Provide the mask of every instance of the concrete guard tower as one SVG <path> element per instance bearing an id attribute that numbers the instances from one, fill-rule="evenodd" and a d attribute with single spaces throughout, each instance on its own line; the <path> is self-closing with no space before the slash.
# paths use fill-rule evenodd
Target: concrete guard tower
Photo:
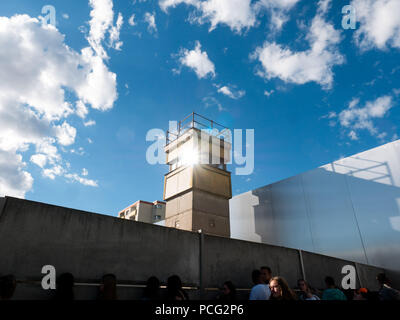
<path id="1" fill-rule="evenodd" d="M 229 200 L 232 196 L 230 172 L 227 171 L 226 166 L 231 160 L 231 132 L 226 128 L 214 122 L 195 113 L 193 113 L 178 123 L 177 130 L 167 131 L 167 136 L 165 149 L 166 157 L 166 162 L 169 166 L 169 172 L 165 175 L 164 184 L 164 199 L 166 203 L 166 226 L 196 232 L 200 230 L 204 233 L 226 237 L 230 237 Z"/>

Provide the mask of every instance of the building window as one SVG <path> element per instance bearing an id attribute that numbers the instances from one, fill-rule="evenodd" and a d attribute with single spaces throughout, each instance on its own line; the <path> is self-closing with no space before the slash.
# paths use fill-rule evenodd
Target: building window
<path id="1" fill-rule="evenodd" d="M 162 207 L 162 205 L 160 204 L 156 204 L 155 207 L 157 209 L 161 209 Z"/>
<path id="2" fill-rule="evenodd" d="M 175 228 L 179 228 L 180 224 L 178 219 L 176 222 L 175 220 Z"/>
<path id="3" fill-rule="evenodd" d="M 159 215 L 155 215 L 154 219 L 157 220 L 161 220 L 161 216 Z"/>

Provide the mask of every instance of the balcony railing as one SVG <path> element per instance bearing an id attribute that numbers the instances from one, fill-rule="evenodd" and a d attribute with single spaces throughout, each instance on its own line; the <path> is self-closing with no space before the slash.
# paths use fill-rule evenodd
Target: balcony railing
<path id="1" fill-rule="evenodd" d="M 179 122 L 178 123 L 177 131 L 173 132 L 168 130 L 166 134 L 166 145 L 167 145 L 174 141 L 191 129 L 206 130 L 208 134 L 218 137 L 228 142 L 231 142 L 231 131 L 227 128 L 225 126 L 221 125 L 216 122 L 198 114 L 194 112 L 192 113 Z"/>

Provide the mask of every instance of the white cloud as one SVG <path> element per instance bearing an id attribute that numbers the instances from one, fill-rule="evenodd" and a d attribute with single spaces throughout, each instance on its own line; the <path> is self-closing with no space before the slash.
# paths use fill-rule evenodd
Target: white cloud
<path id="1" fill-rule="evenodd" d="M 145 21 L 148 25 L 148 31 L 151 33 L 155 33 L 157 32 L 157 28 L 155 18 L 155 14 L 152 14 L 148 12 L 146 12 L 144 18 Z"/>
<path id="2" fill-rule="evenodd" d="M 135 14 L 132 14 L 129 19 L 128 22 L 128 23 L 130 26 L 134 26 L 136 25 L 135 18 Z"/>
<path id="3" fill-rule="evenodd" d="M 348 135 L 349 136 L 351 140 L 357 140 L 359 139 L 355 131 L 353 130 L 351 130 Z"/>
<path id="4" fill-rule="evenodd" d="M 69 19 L 69 15 L 65 13 L 61 15 L 63 16 L 62 17 L 67 20 Z"/>
<path id="5" fill-rule="evenodd" d="M 123 24 L 123 17 L 121 13 L 119 13 L 118 16 L 115 26 L 111 26 L 110 28 L 110 32 L 109 36 L 110 40 L 110 46 L 117 50 L 121 50 L 121 48 L 123 44 L 123 42 L 119 40 L 120 36 L 120 31 Z"/>
<path id="6" fill-rule="evenodd" d="M 39 19 L 23 15 L 15 15 L 10 18 L 0 16 L 0 151 L 1 155 L 0 166 L 0 195 L 8 195 L 22 197 L 32 188 L 33 178 L 27 170 L 22 158 L 24 152 L 32 145 L 36 148 L 36 154 L 31 157 L 30 161 L 42 168 L 42 174 L 50 178 L 68 174 L 68 168 L 58 152 L 57 145 L 66 146 L 74 143 L 78 131 L 67 122 L 66 118 L 73 113 L 84 119 L 88 113 L 88 107 L 101 110 L 111 109 L 117 97 L 116 88 L 116 75 L 109 71 L 104 61 L 108 57 L 101 43 L 106 39 L 105 34 L 112 24 L 102 23 L 113 16 L 111 1 L 91 1 L 92 8 L 90 25 L 91 29 L 87 38 L 90 45 L 78 53 L 64 43 L 65 38 L 54 26 L 42 23 Z M 111 13 L 109 5 L 98 11 L 103 4 L 111 2 Z M 118 38 L 110 35 L 112 43 Z M 6 165 L 5 161 L 9 161 L 13 165 Z M 64 91 L 68 90 L 68 98 Z"/>
<path id="7" fill-rule="evenodd" d="M 53 180 L 57 177 L 55 176 L 61 176 L 65 171 L 65 169 L 60 165 L 56 165 L 50 168 L 44 169 L 42 172 L 43 176 L 44 176 L 52 180 Z"/>
<path id="8" fill-rule="evenodd" d="M 88 170 L 85 168 L 83 168 L 82 171 L 82 176 L 87 176 L 88 174 Z"/>
<path id="9" fill-rule="evenodd" d="M 206 109 L 212 107 L 217 107 L 217 108 L 219 112 L 226 111 L 226 110 L 217 99 L 211 96 L 209 96 L 202 99 L 202 100 Z"/>
<path id="10" fill-rule="evenodd" d="M 285 22 L 289 19 L 288 15 L 289 11 L 301 0 L 259 0 L 255 5 L 255 9 L 257 13 L 261 12 L 265 10 L 269 13 L 270 24 L 273 29 L 280 30 L 283 26 Z"/>
<path id="11" fill-rule="evenodd" d="M 344 58 L 338 50 L 337 46 L 342 38 L 339 31 L 334 29 L 333 25 L 325 21 L 324 14 L 326 10 L 324 1 L 320 1 L 317 15 L 313 18 L 312 23 L 306 38 L 310 45 L 310 49 L 305 51 L 295 52 L 276 43 L 266 41 L 262 47 L 258 47 L 251 56 L 253 59 L 257 59 L 261 62 L 262 68 L 257 74 L 267 79 L 278 78 L 289 83 L 304 84 L 310 82 L 315 82 L 321 85 L 325 89 L 330 89 L 333 82 L 333 73 L 332 69 L 335 65 L 339 65 L 344 62 Z"/>
<path id="12" fill-rule="evenodd" d="M 75 173 L 76 174 L 67 174 L 64 176 L 72 181 L 76 181 L 82 184 L 87 186 L 98 187 L 98 182 L 90 179 L 80 177 L 79 175 Z"/>
<path id="13" fill-rule="evenodd" d="M 89 120 L 85 122 L 84 121 L 84 126 L 87 127 L 95 125 L 97 123 L 93 120 Z"/>
<path id="14" fill-rule="evenodd" d="M 273 88 L 272 90 L 269 91 L 267 90 L 264 91 L 264 95 L 268 96 L 267 97 L 271 96 L 274 92 Z"/>
<path id="15" fill-rule="evenodd" d="M 210 23 L 209 31 L 213 30 L 220 24 L 228 26 L 233 31 L 239 33 L 257 25 L 258 24 L 257 17 L 267 11 L 271 21 L 271 25 L 278 30 L 282 27 L 283 23 L 287 21 L 287 16 L 288 12 L 299 0 L 260 0 L 252 3 L 251 0 L 165 0 L 159 0 L 159 5 L 164 12 L 167 12 L 169 8 L 173 8 L 181 4 L 184 4 L 195 7 L 195 11 L 190 15 L 190 21 L 200 23 L 198 24 Z"/>
<path id="16" fill-rule="evenodd" d="M 0 149 L 0 195 L 8 195 L 23 198 L 26 192 L 32 188 L 33 180 L 31 174 L 23 170 L 25 165 L 22 160 L 22 156 L 18 154 L 8 152 Z"/>
<path id="17" fill-rule="evenodd" d="M 350 3 L 356 10 L 357 21 L 359 22 L 359 26 L 354 35 L 356 42 L 362 50 L 367 50 L 375 47 L 379 49 L 385 49 L 390 46 L 396 48 L 400 48 L 400 0 L 354 0 Z"/>
<path id="18" fill-rule="evenodd" d="M 44 168 L 47 162 L 47 156 L 43 154 L 36 154 L 31 156 L 30 161 L 34 163 L 41 168 Z"/>
<path id="19" fill-rule="evenodd" d="M 207 52 L 201 50 L 201 45 L 199 41 L 196 41 L 195 49 L 191 50 L 186 49 L 182 49 L 178 55 L 180 64 L 189 68 L 193 69 L 199 79 L 207 77 L 208 75 L 215 76 L 215 67 L 211 60 L 208 57 Z"/>
<path id="20" fill-rule="evenodd" d="M 113 7 L 113 0 L 89 0 L 89 3 L 92 9 L 90 13 L 91 18 L 89 22 L 90 29 L 89 34 L 87 38 L 96 55 L 103 59 L 107 58 L 108 56 L 102 44 L 108 33 L 110 42 L 109 43 L 109 47 L 114 47 L 118 49 L 122 46 L 122 42 L 119 41 L 119 32 L 123 22 L 123 18 L 120 12 L 118 15 L 116 26 L 113 25 L 114 16 Z"/>
<path id="21" fill-rule="evenodd" d="M 57 135 L 58 142 L 60 145 L 67 146 L 73 144 L 75 141 L 76 133 L 76 129 L 68 124 L 65 120 L 61 126 L 56 126 L 57 130 L 56 137 Z"/>
<path id="22" fill-rule="evenodd" d="M 374 123 L 374 119 L 383 118 L 393 106 L 393 100 L 391 96 L 387 95 L 378 98 L 373 101 L 369 101 L 362 107 L 359 106 L 359 99 L 354 99 L 349 103 L 348 108 L 339 113 L 338 117 L 340 125 L 350 130 L 349 137 L 353 140 L 358 140 L 357 132 L 360 130 L 366 130 L 373 136 L 375 136 L 380 139 L 383 139 L 387 134 L 383 132 L 379 132 Z"/>
<path id="23" fill-rule="evenodd" d="M 85 105 L 81 100 L 78 100 L 76 103 L 76 113 L 80 118 L 84 119 L 88 113 L 89 111 L 87 107 Z"/>
<path id="24" fill-rule="evenodd" d="M 218 92 L 223 94 L 233 99 L 239 99 L 245 95 L 245 91 L 243 90 L 236 90 L 227 86 L 223 86 L 219 88 L 218 87 Z"/>

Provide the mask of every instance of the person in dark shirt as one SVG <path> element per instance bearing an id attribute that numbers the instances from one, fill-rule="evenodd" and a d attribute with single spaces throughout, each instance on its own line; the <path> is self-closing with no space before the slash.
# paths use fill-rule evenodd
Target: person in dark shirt
<path id="1" fill-rule="evenodd" d="M 379 273 L 376 278 L 379 283 L 380 287 L 379 294 L 380 300 L 400 300 L 400 292 L 390 286 L 390 281 L 384 273 Z"/>
<path id="2" fill-rule="evenodd" d="M 174 276 L 169 277 L 167 281 L 167 300 L 174 301 L 190 300 L 187 294 L 183 289 L 182 287 L 182 283 L 180 277 L 176 275 L 172 275 Z"/>
<path id="3" fill-rule="evenodd" d="M 226 281 L 223 285 L 222 291 L 217 300 L 229 302 L 230 301 L 236 301 L 236 289 L 232 282 L 230 281 Z"/>
<path id="4" fill-rule="evenodd" d="M 147 280 L 147 284 L 145 289 L 144 291 L 144 295 L 142 299 L 143 300 L 151 301 L 155 301 L 160 300 L 160 296 L 159 292 L 160 282 L 157 277 L 153 276 Z"/>
<path id="5" fill-rule="evenodd" d="M 1 277 L 0 278 L 0 300 L 10 300 L 12 297 L 15 291 L 16 287 L 16 279 L 14 275 L 6 275 Z"/>
<path id="6" fill-rule="evenodd" d="M 62 273 L 57 280 L 56 292 L 55 293 L 54 300 L 58 300 L 69 301 L 74 300 L 74 294 L 73 290 L 74 282 L 74 276 L 70 273 Z"/>

